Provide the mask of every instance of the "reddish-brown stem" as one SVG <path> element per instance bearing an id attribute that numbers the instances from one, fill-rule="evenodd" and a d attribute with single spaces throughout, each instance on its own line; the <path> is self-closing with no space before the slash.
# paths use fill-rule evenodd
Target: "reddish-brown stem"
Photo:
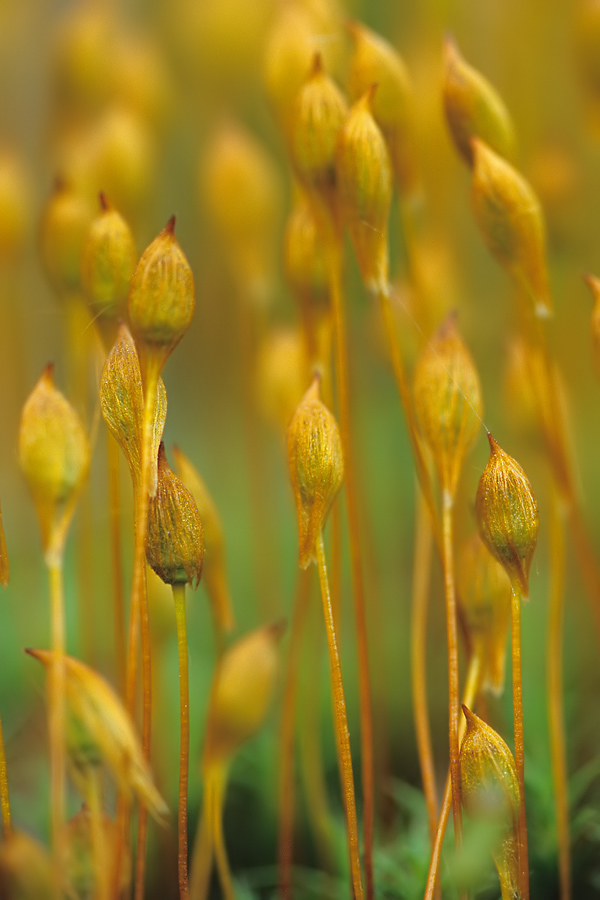
<path id="1" fill-rule="evenodd" d="M 310 643 L 311 664 L 308 668 L 308 676 L 306 688 L 306 696 L 299 736 L 299 762 L 307 813 L 319 857 L 325 869 L 332 873 L 338 871 L 336 848 L 333 832 L 333 821 L 328 805 L 328 798 L 322 754 L 320 719 L 320 704 L 323 686 L 322 677 L 322 637 L 321 614 L 317 607 L 318 618 L 311 616 L 308 638 Z"/>
<path id="2" fill-rule="evenodd" d="M 430 582 L 432 550 L 432 531 L 430 515 L 426 507 L 422 492 L 418 489 L 417 494 L 416 523 L 413 570 L 412 599 L 411 637 L 412 698 L 419 761 L 428 817 L 430 836 L 433 843 L 438 818 L 436 778 L 429 722 L 427 684 L 427 635 L 428 601 Z"/>
<path id="3" fill-rule="evenodd" d="M 109 497 L 109 518 L 113 597 L 114 634 L 115 644 L 115 662 L 117 681 L 121 695 L 125 696 L 125 668 L 126 658 L 125 635 L 125 618 L 123 580 L 123 567 L 121 537 L 121 511 L 120 470 L 119 447 L 113 435 L 107 430 L 108 493 Z"/>
<path id="4" fill-rule="evenodd" d="M 173 592 L 177 629 L 180 687 L 180 752 L 178 808 L 178 873 L 180 900 L 185 900 L 189 897 L 188 868 L 187 802 L 188 798 L 189 744 L 189 691 L 187 634 L 185 596 L 185 583 L 173 584 Z"/>
<path id="5" fill-rule="evenodd" d="M 442 513 L 443 564 L 447 623 L 448 671 L 449 715 L 449 748 L 453 817 L 456 846 L 460 845 L 462 834 L 462 815 L 459 752 L 459 684 L 456 598 L 454 572 L 453 521 L 453 497 L 445 490 L 443 494 Z"/>
<path id="6" fill-rule="evenodd" d="M 334 343 L 342 443 L 344 457 L 353 599 L 357 641 L 361 735 L 364 858 L 366 891 L 367 900 L 374 900 L 373 861 L 374 809 L 373 734 L 373 725 L 366 612 L 363 579 L 358 502 L 351 434 L 351 421 L 345 319 L 342 295 L 341 272 L 342 260 L 341 239 L 336 235 L 330 242 L 330 287 L 334 328 Z"/>
<path id="7" fill-rule="evenodd" d="M 278 853 L 279 873 L 279 896 L 283 898 L 291 898 L 291 872 L 293 856 L 294 815 L 295 807 L 294 750 L 294 740 L 297 705 L 297 689 L 300 653 L 310 593 L 310 577 L 311 569 L 300 570 L 294 607 L 285 681 L 283 692 L 280 740 L 280 783 L 279 808 L 280 812 Z"/>
<path id="8" fill-rule="evenodd" d="M 555 497 L 550 522 L 550 594 L 547 645 L 547 680 L 550 744 L 554 789 L 561 900 L 571 900 L 571 867 L 570 854 L 566 749 L 565 745 L 562 660 L 563 645 L 565 555 L 564 517 L 558 506 L 559 500 Z"/>
<path id="9" fill-rule="evenodd" d="M 529 881 L 527 835 L 525 799 L 524 764 L 523 723 L 521 657 L 520 595 L 513 587 L 511 609 L 512 674 L 515 760 L 520 792 L 520 810 L 518 826 L 520 862 L 520 876 L 521 900 L 529 900 Z"/>
<path id="10" fill-rule="evenodd" d="M 351 754 L 341 667 L 333 618 L 323 538 L 321 531 L 317 543 L 317 559 L 330 662 L 332 688 L 334 699 L 334 723 L 339 766 L 344 787 L 344 801 L 347 823 L 349 849 L 354 895 L 355 900 L 363 900 L 364 895 L 361 875 L 357 817 Z"/>
<path id="11" fill-rule="evenodd" d="M 437 887 L 439 887 L 438 874 L 444 837 L 452 806 L 452 795 L 450 773 L 448 773 L 441 810 L 433 845 L 424 900 L 432 900 Z M 462 703 L 470 709 L 474 709 L 479 688 L 481 661 L 478 655 L 473 655 L 470 661 Z M 466 729 L 466 721 L 462 716 L 459 726 L 459 742 L 461 742 Z"/>

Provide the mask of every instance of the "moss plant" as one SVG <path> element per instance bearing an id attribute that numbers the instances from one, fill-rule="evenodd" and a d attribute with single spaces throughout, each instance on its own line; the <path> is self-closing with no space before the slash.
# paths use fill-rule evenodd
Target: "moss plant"
<path id="1" fill-rule="evenodd" d="M 599 0 L 557 4 L 370 4 L 362 11 L 348 0 L 175 0 L 168 4 L 72 3 L 0 5 L 2 83 L 10 86 L 0 142 L 0 586 L 0 899 L 5 900 L 157 900 L 170 897 L 305 900 L 412 900 L 590 898 L 598 893 L 600 571 L 596 417 L 600 363 L 600 281 L 580 274 L 598 271 Z M 482 397 L 492 433 L 490 459 L 480 440 Z M 163 449 L 174 441 L 175 468 L 172 473 Z M 32 645 L 42 668 L 19 652 Z"/>

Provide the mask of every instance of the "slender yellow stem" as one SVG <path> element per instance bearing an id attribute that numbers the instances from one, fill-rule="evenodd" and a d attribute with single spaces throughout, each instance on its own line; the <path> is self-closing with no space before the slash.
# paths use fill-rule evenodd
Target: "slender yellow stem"
<path id="1" fill-rule="evenodd" d="M 355 900 L 362 900 L 364 895 L 361 875 L 357 817 L 351 754 L 344 692 L 341 668 L 332 611 L 323 538 L 321 531 L 317 543 L 317 559 L 329 653 L 332 685 L 334 700 L 334 723 L 337 740 L 340 770 L 344 786 L 344 795 L 347 824 L 350 859 Z"/>
<path id="2" fill-rule="evenodd" d="M 521 627 L 520 623 L 521 603 L 519 594 L 513 587 L 511 607 L 512 672 L 515 760 L 520 792 L 520 810 L 518 827 L 519 839 L 521 900 L 529 900 L 529 880 L 527 835 L 525 797 L 524 765 L 523 722 L 522 695 L 521 659 Z"/>
<path id="3" fill-rule="evenodd" d="M 418 489 L 417 494 L 416 525 L 412 591 L 411 650 L 412 688 L 413 711 L 420 768 L 428 816 L 430 836 L 432 843 L 435 836 L 438 817 L 437 790 L 428 711 L 427 678 L 427 624 L 432 552 L 432 531 L 430 515 L 426 507 L 422 492 Z"/>
<path id="4" fill-rule="evenodd" d="M 120 466 L 119 448 L 116 440 L 111 433 L 107 430 L 108 493 L 109 497 L 109 519 L 111 558 L 113 590 L 113 607 L 115 650 L 115 658 L 117 681 L 121 695 L 125 697 L 125 672 L 126 658 L 125 635 L 125 617 L 123 579 L 123 566 L 121 536 L 121 511 Z"/>
<path id="5" fill-rule="evenodd" d="M 0 805 L 2 820 L 4 840 L 8 840 L 12 834 L 12 828 L 7 771 L 7 766 L 2 723 L 0 718 Z"/>
<path id="6" fill-rule="evenodd" d="M 66 707 L 65 626 L 63 571 L 63 551 L 50 554 L 47 561 L 49 577 L 51 616 L 51 637 L 53 653 L 53 660 L 49 674 L 49 717 L 52 814 L 52 830 L 55 860 L 60 872 L 64 863 L 65 781 L 65 759 Z"/>
<path id="7" fill-rule="evenodd" d="M 180 899 L 185 900 L 189 897 L 188 870 L 188 844 L 187 821 L 188 783 L 189 759 L 189 691 L 187 634 L 185 596 L 185 583 L 178 583 L 173 586 L 177 631 L 180 684 L 180 752 L 179 775 L 178 832 L 178 872 Z"/>
<path id="8" fill-rule="evenodd" d="M 351 435 L 351 421 L 345 319 L 342 295 L 342 283 L 341 274 L 342 260 L 341 239 L 336 235 L 330 242 L 330 285 L 334 331 L 334 342 L 342 443 L 344 456 L 354 614 L 356 626 L 359 684 L 359 700 L 361 727 L 361 743 L 364 861 L 367 900 L 374 900 L 373 861 L 374 805 L 373 723 L 370 676 L 367 625 L 363 578 L 358 500 Z"/>
<path id="9" fill-rule="evenodd" d="M 438 884 L 438 874 L 444 837 L 452 805 L 452 794 L 450 773 L 448 773 L 440 815 L 433 845 L 424 900 L 432 900 Z M 463 698 L 463 704 L 473 711 L 479 689 L 481 666 L 481 661 L 478 654 L 473 654 L 469 664 Z M 466 720 L 461 716 L 459 727 L 459 742 L 462 742 L 466 728 Z"/>
<path id="10" fill-rule="evenodd" d="M 425 457 L 415 418 L 414 409 L 406 375 L 399 343 L 396 333 L 396 326 L 389 291 L 379 291 L 379 300 L 391 363 L 406 421 L 408 433 L 415 462 L 418 478 L 426 504 L 429 510 L 434 534 L 441 556 L 442 552 L 442 539 L 430 472 Z"/>
<path id="11" fill-rule="evenodd" d="M 550 742 L 554 788 L 561 900 L 571 900 L 571 872 L 568 803 L 567 770 L 564 723 L 562 662 L 563 644 L 565 557 L 565 543 L 564 520 L 555 497 L 550 522 L 550 557 L 551 561 L 549 619 L 547 642 L 547 681 Z"/>
<path id="12" fill-rule="evenodd" d="M 235 900 L 235 893 L 233 885 L 233 880 L 229 864 L 223 832 L 223 816 L 224 796 L 226 781 L 224 770 L 220 768 L 216 774 L 214 790 L 213 819 L 213 831 L 215 859 L 220 882 L 223 900 Z"/>
<path id="13" fill-rule="evenodd" d="M 449 747 L 453 818 L 456 846 L 460 845 L 462 834 L 462 815 L 459 752 L 459 682 L 457 620 L 454 565 L 453 528 L 453 497 L 445 490 L 442 504 L 443 560 L 447 623 L 449 713 Z"/>
<path id="14" fill-rule="evenodd" d="M 90 767 L 87 777 L 87 787 L 86 798 L 90 814 L 90 827 L 96 891 L 94 895 L 95 900 L 109 900 L 109 871 L 107 865 L 107 850 L 104 827 L 101 788 L 98 771 Z"/>
<path id="15" fill-rule="evenodd" d="M 310 593 L 310 579 L 311 569 L 300 570 L 294 607 L 286 674 L 282 702 L 280 765 L 279 826 L 278 858 L 279 868 L 279 897 L 284 898 L 291 898 L 291 872 L 293 856 L 294 813 L 295 803 L 294 758 L 294 742 L 297 702 L 297 689 L 300 653 Z"/>

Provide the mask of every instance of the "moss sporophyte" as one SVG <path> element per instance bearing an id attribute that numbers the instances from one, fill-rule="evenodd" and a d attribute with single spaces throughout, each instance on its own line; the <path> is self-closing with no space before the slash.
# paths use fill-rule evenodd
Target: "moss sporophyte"
<path id="1" fill-rule="evenodd" d="M 446 3 L 409 11 L 375 0 L 368 12 L 382 34 L 355 19 L 345 0 L 177 0 L 132 8 L 78 1 L 40 14 L 34 4 L 1 4 L 0 39 L 3 77 L 12 90 L 0 143 L 0 580 L 0 814 L 0 897 L 10 900 L 139 900 L 255 897 L 432 900 L 492 893 L 516 900 L 550 894 L 566 900 L 592 893 L 599 838 L 592 827 L 600 730 L 595 718 L 600 611 L 595 418 L 600 352 L 600 265 L 596 248 L 600 106 L 600 7 L 597 0 L 560 4 L 483 4 L 454 16 Z M 491 426 L 489 459 L 480 439 Z"/>

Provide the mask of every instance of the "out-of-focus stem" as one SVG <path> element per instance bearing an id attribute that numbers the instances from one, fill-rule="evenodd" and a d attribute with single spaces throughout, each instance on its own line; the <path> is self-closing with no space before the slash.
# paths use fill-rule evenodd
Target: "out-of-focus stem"
<path id="1" fill-rule="evenodd" d="M 392 367 L 404 413 L 418 478 L 431 519 L 433 531 L 440 553 L 442 557 L 442 539 L 438 513 L 435 502 L 431 478 L 424 454 L 422 445 L 415 420 L 414 409 L 407 380 L 400 348 L 396 333 L 396 328 L 389 290 L 380 292 L 378 296 Z"/>
<path id="2" fill-rule="evenodd" d="M 113 595 L 114 636 L 115 642 L 115 658 L 117 681 L 121 694 L 124 698 L 125 692 L 125 670 L 126 658 L 125 635 L 125 618 L 123 580 L 123 566 L 121 536 L 121 503 L 119 447 L 113 435 L 107 430 L 108 491 L 109 495 L 109 518 Z"/>
<path id="3" fill-rule="evenodd" d="M 535 318 L 529 325 L 529 334 L 533 344 L 538 348 L 541 357 L 543 384 L 532 375 L 532 386 L 536 396 L 547 453 L 557 490 L 562 495 L 577 561 L 589 599 L 597 635 L 600 641 L 600 570 L 584 520 L 576 486 L 576 481 L 566 439 L 568 432 L 565 409 L 561 402 L 543 324 L 539 319 Z"/>
<path id="4" fill-rule="evenodd" d="M 427 674 L 427 635 L 428 601 L 430 582 L 432 550 L 432 533 L 431 520 L 420 489 L 417 493 L 416 521 L 412 592 L 411 641 L 412 695 L 416 736 L 419 761 L 428 817 L 430 836 L 433 843 L 438 818 L 436 781 L 428 711 Z"/>
<path id="5" fill-rule="evenodd" d="M 521 900 L 529 900 L 529 880 L 527 835 L 525 797 L 524 765 L 523 722 L 522 693 L 521 652 L 520 596 L 513 586 L 511 608 L 512 674 L 515 760 L 520 792 L 520 810 L 518 828 L 519 840 Z"/>
<path id="6" fill-rule="evenodd" d="M 103 819 L 101 789 L 98 772 L 94 768 L 90 768 L 87 777 L 87 790 L 86 799 L 89 807 L 90 817 L 90 828 L 96 891 L 94 895 L 97 900 L 109 900 L 109 872 L 107 868 L 107 852 Z"/>
<path id="7" fill-rule="evenodd" d="M 344 458 L 354 610 L 357 640 L 361 742 L 364 859 L 367 900 L 374 900 L 373 862 L 374 810 L 373 725 L 367 628 L 360 535 L 358 500 L 351 435 L 351 423 L 345 318 L 342 294 L 342 253 L 340 236 L 336 234 L 329 243 L 330 288 L 334 329 L 334 345 L 340 417 L 340 427 Z"/>
<path id="8" fill-rule="evenodd" d="M 459 846 L 462 838 L 462 815 L 459 752 L 459 683 L 456 597 L 454 571 L 453 524 L 453 497 L 444 490 L 442 506 L 443 556 L 444 583 L 446 602 L 448 660 L 449 726 L 449 747 L 453 818 L 456 845 Z"/>
<path id="9" fill-rule="evenodd" d="M 204 789 L 202 814 L 200 823 L 197 828 L 192 858 L 190 888 L 190 900 L 206 900 L 208 893 L 213 857 L 214 840 L 213 831 L 213 822 L 214 818 L 213 809 L 215 798 L 215 783 L 219 776 L 216 769 L 206 766 L 204 773 Z"/>
<path id="10" fill-rule="evenodd" d="M 61 875 L 65 859 L 64 823 L 65 819 L 65 757 L 66 706 L 65 633 L 64 589 L 63 578 L 63 555 L 61 550 L 48 554 L 47 564 L 49 577 L 51 616 L 51 638 L 53 653 L 53 659 L 49 675 L 49 730 L 50 736 L 52 831 L 55 861 Z"/>
<path id="11" fill-rule="evenodd" d="M 361 875 L 357 817 L 351 754 L 341 667 L 332 612 L 323 537 L 321 531 L 317 543 L 317 559 L 329 653 L 332 687 L 334 698 L 334 723 L 336 734 L 340 769 L 344 785 L 344 796 L 353 887 L 355 900 L 363 900 L 364 895 Z"/>
<path id="12" fill-rule="evenodd" d="M 571 900 L 571 872 L 568 805 L 567 770 L 564 723 L 562 658 L 563 650 L 564 595 L 565 563 L 565 542 L 564 519 L 558 506 L 559 500 L 555 497 L 550 522 L 550 591 L 549 620 L 547 640 L 547 679 L 550 744 L 554 789 L 561 900 Z"/>
<path id="13" fill-rule="evenodd" d="M 178 813 L 178 873 L 180 900 L 185 900 L 189 897 L 188 868 L 187 804 L 188 800 L 189 744 L 189 691 L 187 634 L 185 596 L 185 583 L 178 583 L 173 585 L 177 632 L 180 685 L 180 747 Z"/>
<path id="14" fill-rule="evenodd" d="M 0 720 L 0 805 L 2 818 L 3 834 L 5 842 L 11 837 L 12 833 L 11 811 L 10 806 L 6 756 L 4 739 L 1 718 Z"/>
<path id="15" fill-rule="evenodd" d="M 280 741 L 280 791 L 279 808 L 280 812 L 278 857 L 279 867 L 279 896 L 283 898 L 291 898 L 291 872 L 293 856 L 294 813 L 295 807 L 294 756 L 294 743 L 297 702 L 297 688 L 299 669 L 299 659 L 310 592 L 310 577 L 311 569 L 300 570 L 294 607 L 286 674 L 282 702 L 282 711 Z"/>
<path id="16" fill-rule="evenodd" d="M 438 884 L 438 874 L 444 837 L 452 805 L 452 795 L 450 773 L 448 773 L 440 815 L 433 845 L 424 900 L 432 900 Z M 478 655 L 474 654 L 471 658 L 469 665 L 463 697 L 463 704 L 470 709 L 474 708 L 479 688 L 481 661 Z M 459 724 L 459 743 L 462 742 L 466 729 L 466 722 L 463 716 Z"/>
<path id="17" fill-rule="evenodd" d="M 224 795 L 226 780 L 225 768 L 219 767 L 215 774 L 213 801 L 213 820 L 212 824 L 214 845 L 215 859 L 221 886 L 223 900 L 235 900 L 235 895 L 232 876 L 227 855 L 223 831 L 223 817 Z"/>

